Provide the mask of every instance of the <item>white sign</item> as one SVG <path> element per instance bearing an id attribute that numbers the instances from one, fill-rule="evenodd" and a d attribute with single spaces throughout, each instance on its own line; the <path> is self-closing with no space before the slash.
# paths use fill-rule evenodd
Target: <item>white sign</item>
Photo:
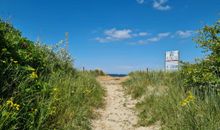
<path id="1" fill-rule="evenodd" d="M 179 66 L 179 51 L 177 50 L 175 51 L 167 51 L 166 54 L 165 67 L 166 71 L 173 71 L 178 70 Z"/>

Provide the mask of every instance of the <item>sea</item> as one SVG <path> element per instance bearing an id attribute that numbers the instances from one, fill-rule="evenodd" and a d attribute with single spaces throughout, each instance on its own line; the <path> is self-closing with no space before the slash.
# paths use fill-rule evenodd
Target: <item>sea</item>
<path id="1" fill-rule="evenodd" d="M 108 74 L 109 76 L 114 77 L 125 77 L 129 75 L 125 74 Z"/>

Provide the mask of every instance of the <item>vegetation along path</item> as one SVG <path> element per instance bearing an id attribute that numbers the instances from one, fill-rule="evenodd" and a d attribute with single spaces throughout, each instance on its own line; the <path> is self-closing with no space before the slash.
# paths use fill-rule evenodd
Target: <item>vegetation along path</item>
<path id="1" fill-rule="evenodd" d="M 137 114 L 134 110 L 134 107 L 136 103 L 136 101 L 131 99 L 131 97 L 127 95 L 125 95 L 123 89 L 121 85 L 122 82 L 128 78 L 126 77 L 113 77 L 106 76 L 102 77 L 97 78 L 99 81 L 106 90 L 106 98 L 105 96 L 106 105 L 104 109 L 97 110 L 100 115 L 100 117 L 94 120 L 93 121 L 93 129 L 96 130 L 156 130 L 160 128 L 154 126 L 148 127 L 138 127 L 136 126 L 137 122 Z"/>

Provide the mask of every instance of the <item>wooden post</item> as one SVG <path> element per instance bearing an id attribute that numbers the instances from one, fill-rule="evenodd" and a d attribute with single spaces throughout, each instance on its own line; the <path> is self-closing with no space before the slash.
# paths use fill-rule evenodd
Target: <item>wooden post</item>
<path id="1" fill-rule="evenodd" d="M 69 38 L 69 33 L 67 31 L 65 34 L 65 40 L 66 46 L 65 44 L 66 48 L 66 51 L 68 51 L 68 47 L 69 41 L 68 42 Z"/>

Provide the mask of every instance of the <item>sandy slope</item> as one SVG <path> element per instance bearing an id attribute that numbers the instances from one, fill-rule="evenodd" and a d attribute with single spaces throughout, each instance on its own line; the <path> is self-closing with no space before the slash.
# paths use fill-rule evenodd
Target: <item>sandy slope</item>
<path id="1" fill-rule="evenodd" d="M 106 104 L 105 108 L 97 111 L 100 115 L 101 116 L 97 119 L 93 120 L 92 124 L 94 130 L 157 130 L 160 128 L 156 127 L 136 127 L 137 121 L 137 116 L 134 110 L 133 109 L 135 105 L 135 100 L 131 100 L 131 97 L 125 95 L 123 91 L 123 87 L 119 84 L 127 78 L 117 78 L 109 77 L 105 76 L 107 77 L 99 77 L 98 79 L 107 92 L 107 94 L 105 98 Z"/>

